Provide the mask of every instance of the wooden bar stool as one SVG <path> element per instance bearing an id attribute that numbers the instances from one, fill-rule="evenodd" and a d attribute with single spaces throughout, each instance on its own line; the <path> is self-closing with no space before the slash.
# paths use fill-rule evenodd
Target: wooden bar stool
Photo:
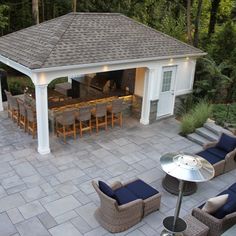
<path id="1" fill-rule="evenodd" d="M 117 99 L 112 101 L 111 107 L 109 107 L 107 111 L 108 111 L 108 116 L 111 120 L 112 128 L 114 127 L 114 123 L 117 122 L 119 123 L 120 127 L 122 127 L 122 119 L 123 103 L 123 99 Z"/>
<path id="2" fill-rule="evenodd" d="M 24 101 L 18 98 L 17 97 L 17 101 L 19 106 L 19 126 L 25 129 L 24 130 L 26 133 L 27 123 L 27 116 L 26 109 L 24 105 Z"/>
<path id="3" fill-rule="evenodd" d="M 58 138 L 61 134 L 62 135 L 64 139 L 64 143 L 66 143 L 66 138 L 67 136 L 71 136 L 73 135 L 75 141 L 76 137 L 76 131 L 75 118 L 75 114 L 74 110 L 70 110 L 72 111 L 65 111 L 61 113 L 62 114 L 57 117 L 56 118 L 56 133 Z"/>
<path id="4" fill-rule="evenodd" d="M 12 120 L 17 123 L 18 126 L 19 124 L 19 106 L 17 100 L 17 98 L 13 96 L 10 96 L 10 101 L 9 99 L 10 103 L 11 110 L 12 116 Z"/>
<path id="5" fill-rule="evenodd" d="M 27 130 L 29 134 L 32 134 L 33 138 L 34 139 L 36 135 L 37 129 L 37 127 L 36 112 L 34 108 L 28 105 L 24 104 L 25 108 L 26 108 L 27 120 Z"/>
<path id="6" fill-rule="evenodd" d="M 98 131 L 99 127 L 104 126 L 106 131 L 107 129 L 107 103 L 99 103 L 95 105 L 97 106 L 96 107 L 94 112 L 92 112 L 92 115 L 95 120 L 96 133 L 97 132 L 98 134 Z"/>
<path id="7" fill-rule="evenodd" d="M 79 123 L 79 127 L 80 137 L 82 137 L 84 131 L 89 131 L 91 135 L 92 131 L 92 127 L 91 114 L 91 107 L 89 106 L 85 106 L 87 107 L 80 107 L 79 110 L 78 114 L 76 118 L 77 119 Z"/>

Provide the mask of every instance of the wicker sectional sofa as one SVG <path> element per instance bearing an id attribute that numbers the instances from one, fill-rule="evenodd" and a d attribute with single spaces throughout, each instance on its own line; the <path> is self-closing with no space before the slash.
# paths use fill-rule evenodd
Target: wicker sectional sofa
<path id="1" fill-rule="evenodd" d="M 213 166 L 215 170 L 215 177 L 222 174 L 227 172 L 236 168 L 236 136 L 231 136 L 223 133 L 220 138 L 218 142 L 212 142 L 205 145 L 204 146 L 204 150 L 196 154 L 198 155 L 209 161 Z"/>
<path id="2" fill-rule="evenodd" d="M 192 215 L 204 224 L 209 227 L 209 231 L 208 236 L 219 236 L 225 231 L 236 223 L 236 183 L 235 183 L 229 187 L 218 195 L 229 194 L 227 202 L 213 214 L 210 214 L 206 212 L 201 209 L 203 205 L 197 208 L 193 208 Z"/>

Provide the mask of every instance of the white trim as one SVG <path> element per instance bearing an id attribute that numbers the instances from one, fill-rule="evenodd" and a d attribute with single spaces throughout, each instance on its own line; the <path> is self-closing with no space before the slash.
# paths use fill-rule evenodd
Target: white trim
<path id="1" fill-rule="evenodd" d="M 155 77 L 157 70 L 158 69 L 146 69 L 145 76 L 144 85 L 143 96 L 142 107 L 140 123 L 145 124 L 143 125 L 147 125 L 149 124 L 150 112 L 150 105 L 152 94 L 153 86 L 153 81 Z"/>
<path id="2" fill-rule="evenodd" d="M 17 70 L 30 77 L 32 76 L 32 70 L 12 60 L 1 55 L 0 56 L 0 61 L 5 64 Z"/>
<path id="3" fill-rule="evenodd" d="M 192 91 L 194 83 L 195 74 L 196 66 L 196 60 L 192 61 L 193 64 L 191 74 L 190 88 L 188 88 Z"/>
<path id="4" fill-rule="evenodd" d="M 175 93 L 175 96 L 179 96 L 192 93 L 192 90 L 187 89 L 185 90 L 181 90 Z"/>
<path id="5" fill-rule="evenodd" d="M 47 85 L 35 85 L 36 103 L 37 126 L 38 144 L 38 152 L 41 154 L 46 154 L 50 153 L 49 138 L 48 116 L 48 100 L 47 89 Z"/>
<path id="6" fill-rule="evenodd" d="M 41 155 L 45 155 L 50 153 L 50 148 L 43 148 L 45 149 L 38 147 L 37 151 L 38 149 L 38 151 Z"/>
<path id="7" fill-rule="evenodd" d="M 161 100 L 161 96 L 163 83 L 163 78 L 164 72 L 167 68 L 167 71 L 172 71 L 173 73 L 172 75 L 173 77 L 171 81 L 172 89 L 169 91 L 167 91 L 173 93 L 172 98 L 171 104 L 172 102 L 171 112 L 167 114 L 162 115 L 158 115 L 158 106 L 157 109 L 156 119 L 159 119 L 161 117 L 169 116 L 173 115 L 174 111 L 175 100 L 176 90 L 176 85 L 177 85 L 176 81 L 178 69 L 178 65 L 174 64 L 175 65 L 162 66 L 161 73 L 161 77 L 159 91 L 159 100 L 158 105 Z"/>
<path id="8" fill-rule="evenodd" d="M 185 54 L 181 55 L 165 56 L 149 58 L 133 59 L 124 60 L 112 61 L 108 61 L 96 63 L 92 63 L 79 65 L 75 65 L 63 66 L 54 67 L 44 68 L 34 69 L 31 71 L 38 72 L 48 72 L 65 70 L 74 69 L 83 69 L 87 68 L 104 66 L 113 65 L 125 64 L 129 63 L 133 63 L 144 62 L 142 63 L 148 62 L 170 59 L 175 59 L 189 57 L 200 57 L 208 54 L 206 53 L 199 53 L 197 54 Z"/>

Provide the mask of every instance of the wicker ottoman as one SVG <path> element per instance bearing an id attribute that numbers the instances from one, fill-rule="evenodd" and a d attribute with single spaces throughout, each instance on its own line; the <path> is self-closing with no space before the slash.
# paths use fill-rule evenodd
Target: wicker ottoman
<path id="1" fill-rule="evenodd" d="M 184 232 L 184 236 L 207 236 L 207 235 L 209 231 L 209 227 L 204 224 L 197 219 L 193 216 L 192 215 L 188 215 L 184 217 L 183 218 L 187 224 L 187 228 Z"/>

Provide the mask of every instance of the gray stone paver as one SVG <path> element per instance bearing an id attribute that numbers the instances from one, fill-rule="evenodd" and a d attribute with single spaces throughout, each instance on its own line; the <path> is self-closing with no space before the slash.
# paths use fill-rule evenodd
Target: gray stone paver
<path id="1" fill-rule="evenodd" d="M 39 214 L 43 213 L 45 210 L 42 206 L 39 201 L 33 201 L 35 202 L 31 202 L 26 204 L 19 207 L 18 208 L 21 213 L 25 219 L 28 219 Z"/>
<path id="2" fill-rule="evenodd" d="M 13 209 L 9 210 L 8 209 L 7 213 L 13 224 L 19 223 L 20 222 L 24 220 L 23 216 L 22 215 L 18 209 L 16 208 Z"/>
<path id="3" fill-rule="evenodd" d="M 1 215 L 0 213 L 0 235 L 3 236 L 9 236 L 17 232 L 14 225 L 13 225 L 11 221 L 6 213 L 2 213 Z"/>
<path id="4" fill-rule="evenodd" d="M 16 207 L 21 206 L 25 203 L 25 202 L 21 195 L 19 194 L 13 194 L 8 196 L 7 196 L 0 199 L 0 212 L 3 212 Z"/>
<path id="5" fill-rule="evenodd" d="M 81 233 L 69 222 L 65 223 L 64 223 L 60 225 L 56 226 L 53 228 L 49 230 L 52 235 L 53 236 L 81 236 Z"/>
<path id="6" fill-rule="evenodd" d="M 124 119 L 124 128 L 115 127 L 114 129 L 109 128 L 108 132 L 100 131 L 98 135 L 86 135 L 81 139 L 68 139 L 67 145 L 55 137 L 50 137 L 52 153 L 41 157 L 37 152 L 37 140 L 33 140 L 30 136 L 18 128 L 7 117 L 5 112 L 0 112 L 0 118 L 0 230 L 0 235 L 7 236 L 58 236 L 62 235 L 107 236 L 113 235 L 120 236 L 144 236 L 159 235 L 162 229 L 162 222 L 165 217 L 173 214 L 177 198 L 164 190 L 161 184 L 164 175 L 159 162 L 161 155 L 166 152 L 175 151 L 198 152 L 201 147 L 178 135 L 179 125 L 174 119 L 169 119 L 147 126 L 143 126 L 131 118 Z M 112 234 L 103 229 L 94 218 L 93 214 L 99 203 L 99 199 L 91 184 L 91 180 L 103 180 L 111 183 L 117 180 L 124 182 L 137 177 L 141 178 L 162 192 L 162 201 L 160 210 L 144 218 L 141 222 L 125 232 Z M 193 195 L 184 197 L 180 215 L 188 214 L 192 208 L 199 205 L 208 198 L 213 196 L 233 183 L 236 177 L 236 170 L 204 183 L 198 184 L 198 191 Z"/>
<path id="7" fill-rule="evenodd" d="M 23 222 L 16 224 L 16 227 L 21 236 L 51 236 L 49 232 L 47 230 L 42 224 L 39 220 L 38 218 L 34 217 Z"/>
<path id="8" fill-rule="evenodd" d="M 54 217 L 56 217 L 67 212 L 76 208 L 80 206 L 81 205 L 74 197 L 70 195 L 70 196 L 65 197 L 52 202 L 48 203 L 45 205 L 44 206 L 50 214 Z"/>

